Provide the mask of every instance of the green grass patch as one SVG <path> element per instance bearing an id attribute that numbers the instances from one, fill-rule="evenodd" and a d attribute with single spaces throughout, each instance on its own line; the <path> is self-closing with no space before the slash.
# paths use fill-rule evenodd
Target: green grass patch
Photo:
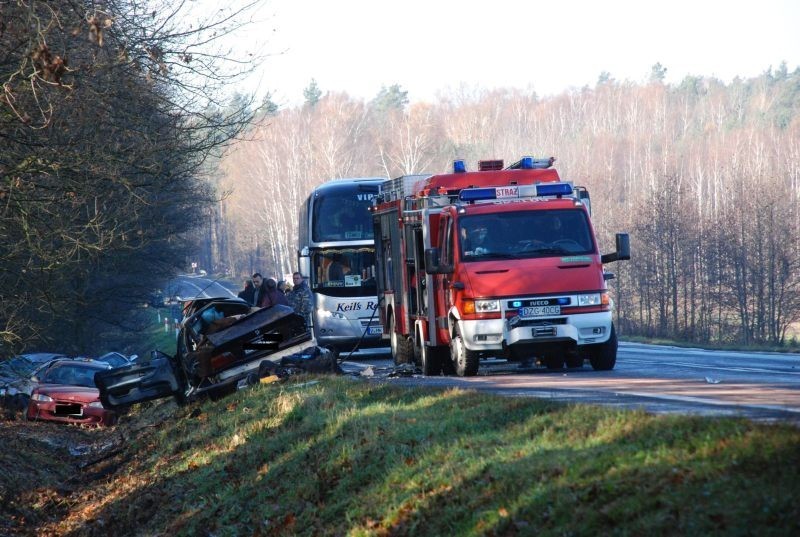
<path id="1" fill-rule="evenodd" d="M 461 390 L 415 389 L 327 377 L 314 385 L 298 378 L 287 384 L 257 386 L 216 402 L 207 401 L 176 410 L 173 418 L 160 418 L 131 440 L 125 465 L 93 497 L 107 500 L 77 527 L 90 534 L 97 520 L 104 521 L 103 531 L 152 535 L 675 535 L 787 535 L 800 533 L 800 487 L 796 475 L 800 456 L 800 432 L 794 427 L 756 424 L 745 420 L 663 416 L 584 405 L 570 405 L 525 398 L 507 398 Z"/>
<path id="2" fill-rule="evenodd" d="M 136 351 L 140 356 L 145 357 L 149 356 L 150 350 L 159 350 L 173 356 L 176 352 L 177 338 L 174 328 L 174 321 L 170 320 L 168 327 L 165 331 L 164 318 L 169 316 L 170 312 L 169 308 L 148 308 L 146 314 L 152 319 L 145 329 L 137 336 Z"/>

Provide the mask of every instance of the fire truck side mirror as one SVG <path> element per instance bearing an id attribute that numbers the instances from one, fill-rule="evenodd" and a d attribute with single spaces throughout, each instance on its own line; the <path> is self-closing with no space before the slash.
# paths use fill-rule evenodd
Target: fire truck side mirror
<path id="1" fill-rule="evenodd" d="M 626 233 L 616 233 L 616 251 L 613 253 L 601 255 L 601 261 L 603 264 L 616 261 L 629 260 L 630 258 L 630 248 L 629 235 Z"/>
<path id="2" fill-rule="evenodd" d="M 305 278 L 310 278 L 311 272 L 311 264 L 309 254 L 306 247 L 304 251 L 298 252 L 298 270 Z M 309 287 L 311 284 L 311 280 L 309 280 Z"/>
<path id="3" fill-rule="evenodd" d="M 433 248 L 429 248 L 425 250 L 425 269 L 428 274 L 443 274 L 452 272 L 452 268 L 448 271 L 449 267 L 440 265 L 440 249 L 435 247 Z"/>

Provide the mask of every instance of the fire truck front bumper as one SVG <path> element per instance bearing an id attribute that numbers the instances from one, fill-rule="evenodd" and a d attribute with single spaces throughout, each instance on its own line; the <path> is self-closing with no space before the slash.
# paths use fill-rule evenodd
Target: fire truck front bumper
<path id="1" fill-rule="evenodd" d="M 517 317 L 506 320 L 502 319 L 492 320 L 469 321 L 461 320 L 460 324 L 465 345 L 470 351 L 493 352 L 509 347 L 535 345 L 541 343 L 563 342 L 578 345 L 586 345 L 606 342 L 610 338 L 612 319 L 611 312 L 597 312 L 540 319 L 521 319 Z"/>

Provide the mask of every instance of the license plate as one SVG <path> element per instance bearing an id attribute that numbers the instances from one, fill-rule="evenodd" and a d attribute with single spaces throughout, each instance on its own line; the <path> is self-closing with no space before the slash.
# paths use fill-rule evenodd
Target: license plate
<path id="1" fill-rule="evenodd" d="M 545 306 L 525 307 L 521 308 L 519 314 L 521 318 L 537 317 L 557 315 L 561 315 L 561 307 L 557 305 L 553 306 Z"/>
<path id="2" fill-rule="evenodd" d="M 369 326 L 367 330 L 367 334 L 370 335 L 381 335 L 382 333 L 382 327 L 380 326 Z"/>

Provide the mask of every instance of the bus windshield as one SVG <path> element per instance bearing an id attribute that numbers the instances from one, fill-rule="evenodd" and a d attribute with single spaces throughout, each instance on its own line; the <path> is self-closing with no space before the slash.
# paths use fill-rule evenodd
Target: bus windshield
<path id="1" fill-rule="evenodd" d="M 332 188 L 317 194 L 314 199 L 312 222 L 312 242 L 356 240 L 373 240 L 373 231 L 371 217 L 369 211 L 372 201 L 377 192 L 377 186 L 351 184 L 337 188 Z"/>
<path id="2" fill-rule="evenodd" d="M 375 296 L 377 292 L 375 277 L 375 250 L 371 245 L 362 247 L 317 249 L 311 252 L 311 267 L 312 271 L 310 285 L 313 292 L 336 297 L 352 297 Z"/>
<path id="3" fill-rule="evenodd" d="M 581 210 L 566 209 L 507 212 L 466 216 L 459 220 L 459 241 L 462 259 L 466 261 L 474 261 L 492 258 L 517 258 L 586 255 L 595 253 L 595 245 L 585 212 Z"/>

